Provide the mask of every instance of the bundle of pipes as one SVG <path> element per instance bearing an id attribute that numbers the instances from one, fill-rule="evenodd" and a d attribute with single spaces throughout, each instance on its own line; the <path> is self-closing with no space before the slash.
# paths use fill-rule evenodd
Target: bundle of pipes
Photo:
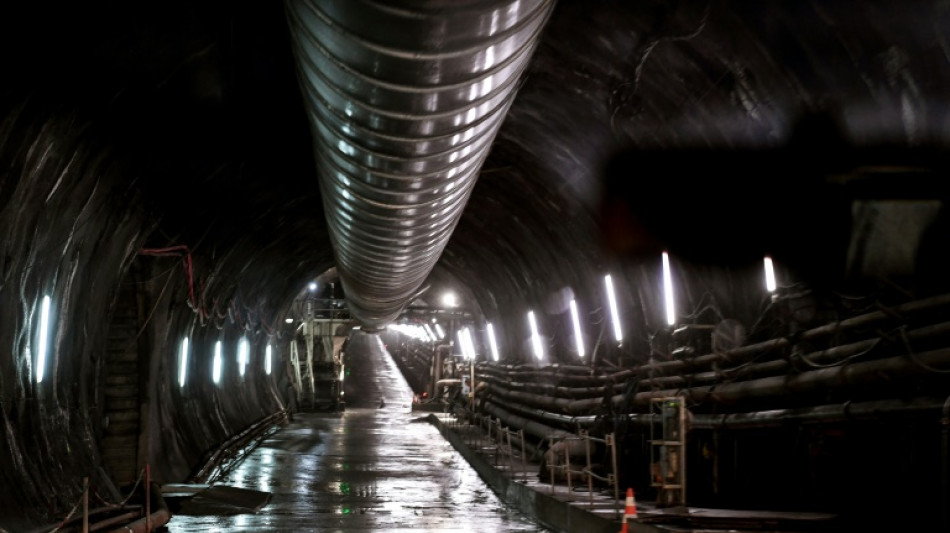
<path id="1" fill-rule="evenodd" d="M 829 422 L 868 416 L 940 415 L 950 375 L 950 353 L 950 323 L 941 321 L 950 306 L 950 295 L 943 295 L 845 319 L 801 332 L 795 338 L 781 337 L 725 351 L 706 354 L 690 358 L 649 363 L 618 371 L 572 366 L 539 368 L 482 363 L 477 366 L 477 380 L 490 384 L 483 394 L 484 411 L 540 437 L 561 431 L 592 427 L 602 416 L 619 416 L 634 422 L 649 423 L 654 419 L 648 412 L 651 399 L 685 395 L 693 412 L 692 427 L 738 427 L 759 426 L 792 419 Z M 838 342 L 846 338 L 848 342 L 803 354 L 803 347 L 823 340 Z M 905 400 L 901 383 L 913 388 L 913 395 Z"/>

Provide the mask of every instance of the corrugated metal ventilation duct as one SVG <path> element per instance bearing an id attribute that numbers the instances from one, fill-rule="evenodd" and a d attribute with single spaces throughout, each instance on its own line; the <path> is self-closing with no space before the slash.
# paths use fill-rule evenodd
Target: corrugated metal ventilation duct
<path id="1" fill-rule="evenodd" d="M 314 138 L 319 183 L 338 269 L 350 311 L 365 329 L 375 330 L 393 321 L 415 295 L 438 260 L 462 212 L 490 146 L 515 95 L 520 76 L 525 69 L 555 2 L 551 0 L 407 0 L 386 2 L 367 0 L 287 0 L 287 10 L 299 76 Z"/>

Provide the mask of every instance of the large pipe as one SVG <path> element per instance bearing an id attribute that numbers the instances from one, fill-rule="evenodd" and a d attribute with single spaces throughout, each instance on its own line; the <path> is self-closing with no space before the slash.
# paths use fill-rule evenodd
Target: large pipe
<path id="1" fill-rule="evenodd" d="M 774 398 L 792 394 L 798 397 L 823 394 L 833 389 L 845 389 L 864 384 L 889 383 L 919 377 L 926 367 L 944 367 L 950 363 L 950 349 L 940 349 L 915 354 L 911 353 L 858 363 L 845 364 L 794 374 L 773 376 L 722 384 L 704 385 L 639 392 L 629 397 L 624 393 L 577 399 L 536 394 L 524 391 L 527 387 L 521 383 L 505 384 L 496 379 L 490 382 L 490 393 L 509 401 L 568 415 L 585 415 L 604 410 L 610 403 L 615 409 L 628 408 L 632 405 L 647 406 L 652 398 L 670 397 L 685 394 L 693 401 L 732 404 L 750 399 Z M 941 374 L 929 374 L 939 378 Z"/>
<path id="2" fill-rule="evenodd" d="M 900 418 L 904 420 L 915 418 L 935 417 L 946 411 L 950 405 L 950 399 L 945 403 L 938 398 L 924 397 L 911 399 L 893 399 L 863 402 L 850 402 L 786 409 L 775 409 L 762 411 L 720 414 L 689 414 L 688 423 L 689 429 L 743 429 L 781 427 L 791 424 L 830 424 L 860 421 L 879 421 L 885 417 Z M 643 425 L 662 422 L 660 415 L 629 413 L 611 415 L 589 415 L 571 416 L 533 408 L 520 404 L 505 402 L 504 409 L 509 413 L 519 416 L 521 420 L 535 420 L 554 423 L 574 430 L 592 427 L 608 419 L 614 422 L 620 420 Z"/>
<path id="3" fill-rule="evenodd" d="M 515 95 L 517 86 L 554 4 L 554 0 L 427 0 L 382 2 L 377 0 L 286 0 L 286 5 L 299 78 L 313 134 L 319 184 L 336 263 L 350 312 L 366 331 L 377 331 L 395 319 L 421 287 L 443 251 L 464 208 L 488 150 Z"/>
<path id="4" fill-rule="evenodd" d="M 661 388 L 673 386 L 678 387 L 705 382 L 711 382 L 724 380 L 731 381 L 742 379 L 787 373 L 791 368 L 799 367 L 806 368 L 840 364 L 847 360 L 868 354 L 882 345 L 880 352 L 895 350 L 883 344 L 885 337 L 878 337 L 832 347 L 806 354 L 793 352 L 785 359 L 779 359 L 755 364 L 745 363 L 736 365 L 730 368 L 684 375 L 648 378 L 649 385 Z M 925 341 L 950 334 L 950 322 L 944 322 L 907 331 L 902 340 L 916 346 L 918 342 Z M 900 346 L 898 350 L 906 350 L 906 346 Z M 868 358 L 881 357 L 868 355 Z"/>
<path id="5" fill-rule="evenodd" d="M 743 400 L 782 397 L 792 395 L 799 399 L 808 396 L 821 396 L 832 390 L 848 390 L 871 384 L 892 385 L 898 381 L 919 378 L 924 367 L 946 367 L 950 362 L 950 349 L 938 349 L 931 351 L 815 370 L 793 375 L 777 376 L 719 385 L 691 387 L 686 389 L 671 389 L 636 393 L 631 400 L 636 404 L 646 405 L 654 398 L 685 395 L 695 402 L 721 403 L 731 405 Z M 621 395 L 617 395 L 613 397 L 613 404 L 618 407 L 628 400 Z M 937 377 L 947 380 L 944 374 L 932 374 Z"/>
<path id="6" fill-rule="evenodd" d="M 487 402 L 483 404 L 483 411 L 499 420 L 507 427 L 523 430 L 525 434 L 539 439 L 538 444 L 534 445 L 537 450 L 546 450 L 551 442 L 562 442 L 561 447 L 573 456 L 582 456 L 586 451 L 583 440 L 574 433 L 550 426 L 541 423 L 512 413 L 503 407 L 492 402 Z"/>
<path id="7" fill-rule="evenodd" d="M 626 401 L 626 395 L 612 392 L 608 388 L 620 378 L 639 381 L 661 391 L 657 393 L 642 392 L 636 396 L 640 405 L 645 405 L 648 397 L 676 395 L 687 386 L 687 392 L 705 394 L 699 384 L 726 382 L 715 386 L 717 394 L 727 394 L 729 401 L 742 400 L 742 391 L 751 390 L 750 397 L 774 396 L 788 387 L 810 383 L 808 376 L 826 376 L 833 366 L 856 377 L 865 368 L 871 369 L 862 379 L 872 379 L 876 373 L 898 369 L 900 374 L 909 375 L 908 362 L 918 358 L 910 354 L 893 357 L 895 353 L 904 354 L 910 347 L 935 345 L 950 333 L 950 322 L 940 322 L 904 331 L 900 338 L 901 344 L 882 336 L 807 353 L 787 353 L 786 346 L 779 350 L 786 358 L 750 364 L 750 357 L 764 355 L 777 340 L 789 344 L 789 339 L 778 339 L 686 361 L 675 361 L 645 365 L 615 373 L 583 376 L 583 367 L 547 367 L 539 369 L 492 364 L 479 364 L 480 380 L 490 383 L 492 393 L 525 405 L 571 415 L 581 415 L 602 410 L 605 406 L 605 397 L 609 395 L 616 406 Z M 886 313 L 878 311 L 843 321 L 838 327 L 843 329 L 867 326 L 891 316 L 916 315 L 947 304 L 947 296 L 941 296 L 900 306 Z M 713 362 L 719 357 L 735 366 L 706 372 L 692 372 Z M 669 373 L 675 364 L 681 366 L 684 374 L 664 377 L 648 377 L 650 373 L 662 367 Z M 573 375 L 575 379 L 584 378 L 581 387 L 562 387 L 551 383 L 560 383 L 562 375 Z M 793 367 L 818 369 L 826 372 L 782 377 Z M 827 325 L 805 332 L 805 338 L 815 338 L 833 331 Z M 927 352 L 926 358 L 935 357 L 938 362 L 943 359 L 943 355 Z M 875 361 L 885 361 L 890 356 L 892 362 L 864 366 Z M 872 360 L 857 365 L 858 357 Z M 529 377 L 534 380 L 522 382 L 516 379 Z M 920 361 L 913 363 L 923 371 Z M 771 381 L 764 376 L 774 376 Z"/>
<path id="8" fill-rule="evenodd" d="M 633 369 L 620 370 L 612 376 L 615 381 L 622 381 L 627 378 L 638 374 L 665 375 L 708 368 L 715 364 L 725 364 L 734 366 L 751 361 L 769 353 L 781 354 L 797 342 L 804 342 L 827 338 L 850 330 L 875 327 L 879 328 L 886 323 L 891 328 L 908 323 L 908 318 L 922 318 L 928 315 L 937 319 L 943 318 L 950 303 L 950 293 L 909 302 L 891 308 L 879 310 L 826 324 L 804 331 L 794 339 L 787 337 L 779 337 L 725 351 L 706 354 L 691 358 L 645 364 Z"/>
<path id="9" fill-rule="evenodd" d="M 441 397 L 443 388 L 447 388 L 452 386 L 461 385 L 461 379 L 455 378 L 446 378 L 438 380 L 435 384 L 433 395 L 433 399 L 438 399 Z"/>

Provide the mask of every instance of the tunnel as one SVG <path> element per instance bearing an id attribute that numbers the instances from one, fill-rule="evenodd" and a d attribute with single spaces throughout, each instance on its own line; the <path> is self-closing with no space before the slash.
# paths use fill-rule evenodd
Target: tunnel
<path id="1" fill-rule="evenodd" d="M 499 503 L 528 513 L 512 531 L 775 531 L 950 531 L 950 225 L 946 208 L 950 129 L 950 5 L 940 0 L 735 1 L 731 0 L 334 0 L 102 2 L 10 2 L 0 8 L 0 229 L 0 533 L 81 531 L 82 508 L 98 508 L 101 529 L 175 530 L 182 490 L 213 486 L 215 472 L 245 472 L 253 486 L 257 457 L 290 436 L 387 431 L 446 444 L 427 455 L 408 443 L 420 478 L 468 463 L 497 495 Z M 523 457 L 522 477 L 505 482 L 496 457 L 482 465 L 477 444 L 501 436 L 521 437 L 494 446 Z M 315 531 L 363 530 L 335 514 L 333 520 L 299 503 Z M 610 505 L 603 525 L 586 525 L 595 494 Z M 538 510 L 549 493 L 575 517 Z M 624 495 L 629 489 L 641 508 L 628 524 Z M 473 529 L 467 526 L 420 521 L 429 530 Z"/>

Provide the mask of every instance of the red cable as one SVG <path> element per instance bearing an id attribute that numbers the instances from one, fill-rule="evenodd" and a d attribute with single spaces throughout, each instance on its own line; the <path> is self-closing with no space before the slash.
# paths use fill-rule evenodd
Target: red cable
<path id="1" fill-rule="evenodd" d="M 142 249 L 139 253 L 143 255 L 182 255 L 180 254 L 176 254 L 171 252 L 182 251 L 188 253 L 187 245 L 178 245 L 170 247 L 151 249 Z"/>
<path id="2" fill-rule="evenodd" d="M 189 297 L 189 301 L 193 309 L 201 315 L 201 311 L 196 299 L 194 289 L 194 280 L 192 258 L 187 245 L 178 245 L 164 248 L 148 248 L 140 250 L 140 255 L 163 256 L 183 256 L 183 265 L 188 285 Z"/>
<path id="3" fill-rule="evenodd" d="M 229 316 L 233 324 L 241 319 L 241 310 L 237 308 L 237 303 L 233 298 L 228 307 L 226 313 L 222 313 L 218 307 L 217 299 L 214 299 L 211 311 L 206 310 L 198 301 L 195 294 L 194 274 L 192 257 L 187 245 L 176 245 L 171 247 L 159 248 L 148 248 L 140 250 L 139 255 L 162 256 L 183 256 L 182 260 L 188 286 L 190 307 L 199 315 L 200 324 L 204 325 L 207 319 L 216 317 L 221 320 Z M 273 328 L 265 323 L 261 316 L 260 322 L 269 334 L 273 334 Z M 252 313 L 248 310 L 248 318 L 245 326 L 250 327 L 250 317 Z M 202 287 L 199 292 L 204 292 Z M 216 327 L 221 328 L 216 322 Z"/>

